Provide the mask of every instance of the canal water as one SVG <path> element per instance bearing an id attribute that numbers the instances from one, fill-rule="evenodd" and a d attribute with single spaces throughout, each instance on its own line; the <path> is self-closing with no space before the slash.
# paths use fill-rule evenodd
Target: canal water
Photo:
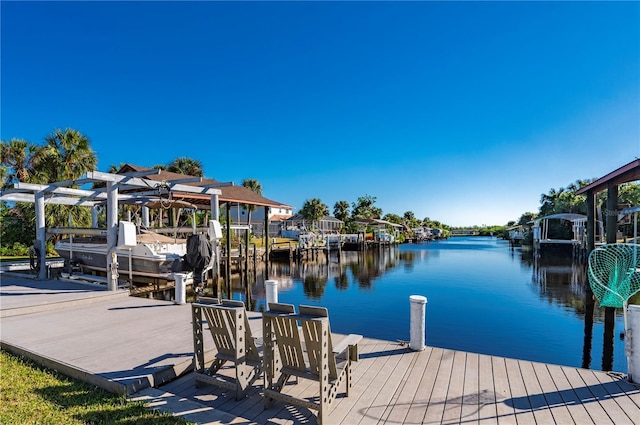
<path id="1" fill-rule="evenodd" d="M 443 241 L 409 244 L 360 252 L 343 252 L 340 258 L 336 254 L 315 263 L 271 263 L 268 277 L 279 281 L 279 302 L 328 307 L 333 332 L 357 333 L 376 339 L 409 341 L 410 295 L 421 295 L 427 298 L 426 345 L 512 358 L 626 373 L 627 367 L 623 340 L 619 337 L 624 328 L 621 312 L 617 311 L 615 319 L 607 321 L 606 333 L 604 310 L 588 302 L 586 266 L 564 254 L 537 256 L 523 248 L 511 248 L 507 241 L 489 237 L 455 237 Z M 265 306 L 264 283 L 259 280 L 252 286 L 250 306 L 255 310 L 263 310 Z M 233 297 L 247 298 L 241 291 Z"/>

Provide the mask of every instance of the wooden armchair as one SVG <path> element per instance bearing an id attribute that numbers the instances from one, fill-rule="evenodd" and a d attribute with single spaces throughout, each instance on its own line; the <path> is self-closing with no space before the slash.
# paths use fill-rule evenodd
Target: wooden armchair
<path id="1" fill-rule="evenodd" d="M 250 328 L 244 303 L 240 301 L 223 300 L 218 303 L 216 299 L 201 299 L 196 303 L 192 304 L 194 347 L 194 364 L 196 385 L 210 384 L 234 391 L 236 399 L 241 399 L 248 387 L 252 385 L 259 376 L 261 371 L 261 361 L 257 347 Z M 208 368 L 205 364 L 204 351 L 203 317 L 213 338 L 216 351 L 214 360 Z M 234 371 L 232 377 L 227 374 L 219 373 L 226 362 L 232 363 Z"/>
<path id="2" fill-rule="evenodd" d="M 280 400 L 288 404 L 297 405 L 318 411 L 318 424 L 328 413 L 337 395 L 339 386 L 346 380 L 346 396 L 348 396 L 351 385 L 351 362 L 358 360 L 358 342 L 362 339 L 361 335 L 350 334 L 337 344 L 333 345 L 327 308 L 318 307 L 300 306 L 300 314 L 295 314 L 293 305 L 270 303 L 268 312 L 263 313 L 265 407 L 269 408 L 273 400 Z M 291 376 L 318 381 L 318 395 L 311 398 L 298 398 L 283 392 L 285 385 Z"/>

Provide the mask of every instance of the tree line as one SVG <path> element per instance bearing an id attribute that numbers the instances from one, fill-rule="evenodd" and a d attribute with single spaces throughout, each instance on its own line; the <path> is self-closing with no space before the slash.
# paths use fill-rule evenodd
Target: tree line
<path id="1" fill-rule="evenodd" d="M 18 182 L 45 184 L 60 181 L 76 180 L 87 172 L 96 170 L 98 159 L 90 144 L 89 138 L 75 129 L 55 129 L 39 144 L 16 138 L 0 143 L 0 188 L 5 189 Z M 404 227 L 405 236 L 412 236 L 412 229 L 423 226 L 443 230 L 447 235 L 453 227 L 427 217 L 419 220 L 411 210 L 400 215 L 393 213 L 384 214 L 376 204 L 377 198 L 367 194 L 350 203 L 345 200 L 336 201 L 332 210 L 318 198 L 306 199 L 299 213 L 307 220 L 317 222 L 330 214 L 344 223 L 343 231 L 349 233 L 356 232 L 358 228 L 357 222 L 364 219 L 381 219 Z M 527 225 L 537 217 L 566 212 L 586 214 L 586 196 L 574 194 L 579 189 L 591 183 L 593 180 L 578 180 L 564 187 L 550 189 L 548 193 L 541 195 L 539 212 L 524 212 L 518 220 L 510 221 L 504 226 L 492 226 L 474 227 L 480 235 L 486 234 L 505 235 L 507 228 L 518 225 Z M 0 205 L 0 218 L 2 222 L 0 233 L 1 248 L 5 250 L 25 251 L 32 242 L 35 225 L 35 213 L 33 204 L 17 203 L 11 208 L 3 201 Z M 45 220 L 49 226 L 67 226 L 70 215 L 76 226 L 89 226 L 91 221 L 90 212 L 84 208 L 60 205 L 49 205 L 45 213 Z M 166 164 L 157 164 L 151 167 L 187 175 L 204 177 L 204 170 L 201 161 L 181 155 Z M 640 183 L 627 183 L 619 187 L 618 204 L 640 205 Z M 572 230 L 564 223 L 554 223 L 551 232 L 557 237 L 566 236 Z M 244 179 L 242 185 L 257 193 L 262 195 L 262 186 L 257 179 Z M 602 208 L 606 206 L 607 191 L 597 194 L 596 204 Z M 124 164 L 108 166 L 108 172 L 117 173 Z M 249 222 L 255 206 L 246 205 Z"/>
<path id="2" fill-rule="evenodd" d="M 0 142 L 0 189 L 7 189 L 19 182 L 39 184 L 47 184 L 60 181 L 75 181 L 88 172 L 97 170 L 98 159 L 91 146 L 89 138 L 75 129 L 55 129 L 39 144 L 18 138 Z M 34 238 L 35 220 L 35 209 L 33 204 L 20 202 L 11 207 L 5 202 L 0 202 L 0 255 L 25 255 Z M 91 223 L 91 213 L 85 208 L 55 204 L 48 205 L 45 211 L 45 221 L 48 226 L 67 226 L 70 218 L 76 227 L 88 227 Z M 155 164 L 152 168 L 193 176 L 204 177 L 202 162 L 182 155 L 165 164 Z M 242 185 L 259 194 L 262 192 L 262 185 L 255 179 L 244 179 Z M 109 173 L 117 173 L 125 164 L 111 165 L 107 168 Z M 246 206 L 249 218 L 255 206 Z M 47 250 L 52 251 L 52 244 L 48 243 Z M 95 183 L 94 188 L 99 187 L 101 183 Z"/>
<path id="3" fill-rule="evenodd" d="M 358 222 L 362 220 L 371 219 L 380 219 L 403 226 L 405 236 L 409 237 L 413 235 L 413 229 L 420 227 L 425 227 L 441 229 L 445 232 L 449 232 L 450 226 L 429 218 L 418 219 L 412 211 L 406 211 L 402 216 L 392 213 L 388 213 L 382 216 L 382 209 L 375 205 L 377 197 L 369 195 L 365 195 L 350 203 L 344 199 L 336 202 L 333 207 L 333 216 L 344 223 L 342 230 L 346 233 L 354 233 L 358 231 Z M 329 207 L 316 197 L 305 201 L 300 211 L 303 218 L 312 222 L 318 222 L 324 217 L 330 215 Z"/>
<path id="4" fill-rule="evenodd" d="M 524 212 L 518 220 L 508 222 L 506 226 L 530 226 L 530 222 L 537 218 L 562 213 L 587 214 L 586 195 L 577 195 L 576 191 L 592 183 L 595 179 L 577 180 L 564 187 L 550 189 L 548 193 L 540 195 L 540 206 L 538 212 Z M 640 205 L 640 183 L 631 182 L 620 185 L 618 189 L 618 205 L 626 205 L 633 206 Z M 561 239 L 571 238 L 572 232 L 571 223 L 553 220 L 549 224 L 549 237 Z M 602 211 L 606 210 L 608 194 L 606 190 L 596 194 L 596 209 Z M 627 225 L 626 233 L 630 234 L 631 225 Z"/>

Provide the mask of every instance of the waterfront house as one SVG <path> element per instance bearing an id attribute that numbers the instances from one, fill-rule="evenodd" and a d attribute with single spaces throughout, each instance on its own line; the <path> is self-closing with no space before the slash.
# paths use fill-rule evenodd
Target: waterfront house
<path id="1" fill-rule="evenodd" d="M 305 219 L 301 214 L 297 214 L 285 219 L 281 233 L 282 237 L 296 238 L 300 233 L 304 233 L 312 230 L 322 234 L 331 233 L 338 233 L 343 225 L 343 221 L 331 216 L 324 216 L 320 221 L 312 221 Z"/>

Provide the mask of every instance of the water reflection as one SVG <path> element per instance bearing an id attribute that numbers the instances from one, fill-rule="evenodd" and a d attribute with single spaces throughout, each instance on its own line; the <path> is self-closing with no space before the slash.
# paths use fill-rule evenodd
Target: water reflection
<path id="1" fill-rule="evenodd" d="M 371 337 L 392 340 L 408 338 L 408 298 L 412 293 L 428 296 L 427 340 L 430 345 L 481 353 L 588 368 L 626 372 L 623 343 L 615 337 L 615 323 L 621 328 L 621 312 L 606 312 L 596 304 L 589 288 L 585 264 L 573 260 L 570 255 L 553 254 L 536 256 L 529 250 L 519 248 L 511 249 L 503 241 L 487 238 L 460 238 L 448 241 L 352 252 L 332 253 L 328 258 L 322 255 L 317 261 L 285 262 L 271 262 L 268 272 L 260 269 L 249 283 L 233 280 L 234 297 L 250 301 L 251 308 L 259 311 L 265 309 L 264 280 L 265 275 L 279 282 L 280 301 L 295 304 L 323 305 L 331 310 L 333 331 L 345 333 L 358 333 Z"/>
<path id="2" fill-rule="evenodd" d="M 270 263 L 269 277 L 277 280 L 288 279 L 298 279 L 302 281 L 305 296 L 315 300 L 321 299 L 325 293 L 326 285 L 332 281 L 337 290 L 344 291 L 349 288 L 349 274 L 360 289 L 368 290 L 372 288 L 376 280 L 392 269 L 402 264 L 405 269 L 411 269 L 415 255 L 410 252 L 400 253 L 399 247 L 383 248 L 364 251 L 344 251 L 340 253 L 333 253 L 326 257 L 320 257 L 320 261 L 284 262 L 274 262 Z"/>
<path id="3" fill-rule="evenodd" d="M 587 264 L 574 258 L 570 255 L 558 255 L 557 253 L 534 255 L 527 251 L 520 253 L 523 264 L 533 263 L 533 272 L 532 281 L 538 286 L 540 297 L 550 302 L 558 303 L 581 317 L 584 317 L 584 330 L 582 368 L 591 368 L 593 340 L 593 329 L 594 321 L 604 322 L 603 342 L 601 370 L 606 371 L 613 371 L 614 358 L 616 310 L 612 308 L 598 308 L 589 285 L 587 271 Z"/>
<path id="4" fill-rule="evenodd" d="M 529 251 L 524 251 L 521 256 L 523 264 L 532 263 L 533 269 L 532 282 L 538 287 L 540 297 L 550 302 L 557 303 L 573 311 L 577 314 L 583 315 L 585 311 L 585 288 L 588 288 L 587 269 L 585 264 L 564 255 L 534 255 Z"/>

